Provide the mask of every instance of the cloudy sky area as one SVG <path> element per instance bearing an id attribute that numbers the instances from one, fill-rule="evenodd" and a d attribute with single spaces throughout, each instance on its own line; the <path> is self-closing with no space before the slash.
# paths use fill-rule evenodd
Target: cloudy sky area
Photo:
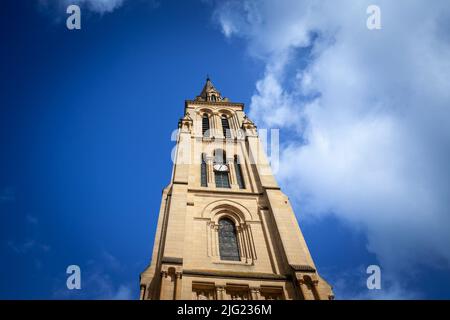
<path id="1" fill-rule="evenodd" d="M 252 97 L 250 116 L 261 126 L 290 129 L 290 133 L 281 151 L 280 178 L 288 190 L 299 190 L 291 195 L 309 215 L 333 214 L 366 232 L 368 240 L 367 249 L 375 254 L 386 272 L 395 277 L 409 269 L 424 265 L 448 269 L 450 263 L 450 192 L 450 143 L 450 93 L 450 7 L 447 1 L 434 1 L 432 6 L 428 1 L 376 1 L 382 13 L 382 29 L 369 31 L 366 26 L 364 11 L 374 1 L 231 1 L 220 3 L 215 11 L 226 37 L 241 37 L 247 41 L 249 54 L 265 62 L 265 74 L 256 84 L 256 92 Z M 298 63 L 300 58 L 306 59 L 306 63 Z M 307 57 L 298 57 L 306 53 Z"/>
<path id="2" fill-rule="evenodd" d="M 202 63 L 216 66 L 218 60 L 227 65 L 229 72 L 248 72 L 238 77 L 215 71 L 217 82 L 223 82 L 228 92 L 219 87 L 226 96 L 246 102 L 250 118 L 261 128 L 280 128 L 280 164 L 277 177 L 284 190 L 290 197 L 308 240 L 313 247 L 312 254 L 320 260 L 319 269 L 333 285 L 338 298 L 418 298 L 430 296 L 443 297 L 429 288 L 420 288 L 423 283 L 450 285 L 450 278 L 438 278 L 450 272 L 450 109 L 450 6 L 447 0 L 395 0 L 361 0 L 319 1 L 295 0 L 273 1 L 196 1 L 191 12 L 153 0 L 38 0 L 39 10 L 51 17 L 70 3 L 78 3 L 88 20 L 83 20 L 83 28 L 88 32 L 98 28 L 98 37 L 107 37 L 104 30 L 92 22 L 114 25 L 115 18 L 130 21 L 128 29 L 112 31 L 110 37 L 122 42 L 116 51 L 127 54 L 132 43 L 144 52 L 141 56 L 131 56 L 140 64 L 151 51 L 162 69 L 174 66 L 177 78 L 165 70 L 148 69 L 152 74 L 169 74 L 167 79 L 157 79 L 162 83 L 173 80 L 177 86 L 192 80 L 193 72 L 182 69 L 190 65 L 202 76 L 212 69 L 203 70 Z M 102 245 L 86 262 L 87 284 L 98 288 L 96 298 L 135 298 L 137 285 L 120 274 L 142 271 L 141 262 L 127 258 Z M 10 239 L 5 242 L 10 251 L 18 255 L 33 251 L 33 265 L 45 269 L 45 257 L 58 250 L 56 245 L 42 235 L 45 219 L 38 214 L 27 212 L 22 219 L 28 231 L 22 239 Z M 180 108 L 167 108 L 161 127 L 173 128 L 181 111 L 181 101 L 198 93 L 201 83 L 182 86 L 170 102 Z M 383 289 L 380 293 L 365 290 L 365 268 L 372 262 L 382 267 Z M 159 29 L 158 43 L 143 47 L 149 32 L 142 21 L 156 21 L 152 28 L 166 24 L 162 12 L 176 15 L 170 26 Z M 20 190 L 12 182 L 1 186 L 0 203 L 3 208 L 21 200 Z M 366 8 L 374 3 L 381 8 L 381 30 L 368 30 Z M 348 268 L 326 257 L 326 248 L 340 241 Z M 172 43 L 174 51 L 184 47 L 184 54 L 171 56 L 158 51 L 167 46 L 165 39 L 187 39 L 183 45 Z M 206 53 L 204 57 L 194 55 L 207 37 L 224 56 Z M 167 172 L 167 176 L 151 177 L 148 182 L 160 189 L 168 180 L 170 168 L 161 166 L 157 171 Z M 145 4 L 154 11 L 146 13 L 139 7 L 140 18 L 132 16 L 131 4 Z M 154 155 L 139 154 L 144 166 L 157 165 Z M 140 224 L 151 204 L 143 202 L 138 209 L 144 212 L 133 221 Z M 141 83 L 129 90 L 138 92 L 136 100 L 145 103 L 137 89 L 151 90 Z M 59 286 L 60 279 L 53 298 L 71 297 Z M 133 70 L 123 59 L 111 69 Z M 193 37 L 172 35 L 172 27 L 180 34 L 183 29 L 192 31 Z M 160 194 L 153 190 L 144 196 L 157 194 L 151 205 L 156 212 Z M 108 63 L 89 58 L 97 63 L 92 68 L 101 70 Z M 193 22 L 202 19 L 199 23 L 208 32 L 197 37 L 200 27 Z M 141 109 L 136 108 L 136 118 L 146 119 Z M 152 102 L 166 88 L 153 91 Z M 111 107 L 122 100 L 111 96 Z M 85 46 L 85 38 L 72 38 Z M 80 292 L 81 299 L 93 297 Z M 330 243 L 322 235 L 328 233 Z M 120 199 L 110 193 L 109 198 Z M 160 145 L 166 147 L 168 139 Z M 427 281 L 428 274 L 435 277 Z"/>

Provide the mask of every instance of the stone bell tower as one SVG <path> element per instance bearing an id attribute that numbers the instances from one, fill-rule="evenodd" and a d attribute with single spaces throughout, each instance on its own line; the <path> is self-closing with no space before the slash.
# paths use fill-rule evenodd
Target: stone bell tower
<path id="1" fill-rule="evenodd" d="M 163 191 L 151 262 L 140 278 L 140 299 L 237 299 L 248 300 L 271 299 L 333 299 L 332 288 L 318 273 L 287 196 L 280 189 L 273 175 L 255 125 L 245 114 L 243 104 L 231 102 L 223 97 L 208 78 L 201 93 L 193 100 L 185 101 L 184 115 L 180 120 L 171 182 Z"/>

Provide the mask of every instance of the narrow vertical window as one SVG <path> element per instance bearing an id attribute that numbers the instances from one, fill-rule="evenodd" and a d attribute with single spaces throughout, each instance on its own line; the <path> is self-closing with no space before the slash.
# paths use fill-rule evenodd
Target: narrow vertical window
<path id="1" fill-rule="evenodd" d="M 206 155 L 203 153 L 201 157 L 201 186 L 203 187 L 207 187 L 207 171 L 206 158 L 205 160 Z"/>
<path id="2" fill-rule="evenodd" d="M 236 174 L 237 182 L 239 186 L 240 189 L 245 189 L 245 184 L 243 178 L 241 165 L 239 159 L 237 155 L 234 158 L 234 165 Z"/>
<path id="3" fill-rule="evenodd" d="M 202 118 L 202 135 L 205 137 L 209 137 L 210 124 L 209 123 L 209 118 L 207 114 L 204 114 Z"/>
<path id="4" fill-rule="evenodd" d="M 231 188 L 229 178 L 229 169 L 225 162 L 226 156 L 224 150 L 220 149 L 216 149 L 214 152 L 214 166 L 215 184 L 217 188 Z"/>
<path id="5" fill-rule="evenodd" d="M 227 138 L 231 138 L 231 133 L 230 128 L 229 121 L 226 115 L 222 115 L 221 120 L 223 131 L 223 136 Z"/>
<path id="6" fill-rule="evenodd" d="M 230 184 L 229 179 L 228 172 L 224 172 L 216 171 L 215 174 L 215 179 L 216 187 L 219 188 L 230 188 Z"/>
<path id="7" fill-rule="evenodd" d="M 227 218 L 223 218 L 219 220 L 219 231 L 218 229 L 219 237 L 219 247 L 221 261 L 222 260 L 240 261 L 240 257 L 238 244 L 236 230 L 235 226 L 233 221 Z"/>

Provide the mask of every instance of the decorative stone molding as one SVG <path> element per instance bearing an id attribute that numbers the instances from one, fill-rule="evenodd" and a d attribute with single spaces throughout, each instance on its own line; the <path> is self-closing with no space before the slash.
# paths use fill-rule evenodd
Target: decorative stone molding
<path id="1" fill-rule="evenodd" d="M 231 278 L 229 279 L 237 278 L 241 279 L 264 280 L 272 280 L 276 281 L 280 280 L 281 281 L 289 280 L 292 278 L 288 275 L 282 275 L 269 273 L 253 272 L 228 271 L 216 270 L 204 270 L 190 269 L 186 269 L 182 271 L 184 275 L 191 275 L 207 277 L 210 276 L 210 277 Z"/>
<path id="2" fill-rule="evenodd" d="M 314 267 L 307 265 L 300 265 L 290 264 L 291 267 L 294 271 L 299 272 L 316 272 L 316 269 Z"/>
<path id="3" fill-rule="evenodd" d="M 258 136 L 257 132 L 257 128 L 255 124 L 246 116 L 244 116 L 244 119 L 242 123 L 242 129 L 244 129 L 246 133 L 246 136 L 251 136 L 256 137 Z"/>
<path id="4" fill-rule="evenodd" d="M 193 121 L 191 117 L 190 116 L 189 112 L 186 112 L 185 116 L 179 120 L 179 127 L 182 133 L 191 133 L 193 128 Z"/>
<path id="5" fill-rule="evenodd" d="M 182 258 L 174 257 L 163 257 L 161 260 L 162 263 L 176 264 L 181 265 L 183 264 L 183 260 Z"/>
<path id="6" fill-rule="evenodd" d="M 228 200 L 218 200 L 210 203 L 202 210 L 201 217 L 209 218 L 211 219 L 217 211 L 222 209 L 235 214 L 239 217 L 239 221 L 255 221 L 254 217 L 248 209 L 239 203 L 235 201 L 226 199 Z"/>

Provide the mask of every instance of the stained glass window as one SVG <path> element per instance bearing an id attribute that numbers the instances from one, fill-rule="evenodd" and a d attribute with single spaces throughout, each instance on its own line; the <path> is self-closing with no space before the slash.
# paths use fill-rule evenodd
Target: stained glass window
<path id="1" fill-rule="evenodd" d="M 240 257 L 237 238 L 236 229 L 234 223 L 230 219 L 226 218 L 219 219 L 219 248 L 221 261 L 222 260 L 240 261 Z"/>

